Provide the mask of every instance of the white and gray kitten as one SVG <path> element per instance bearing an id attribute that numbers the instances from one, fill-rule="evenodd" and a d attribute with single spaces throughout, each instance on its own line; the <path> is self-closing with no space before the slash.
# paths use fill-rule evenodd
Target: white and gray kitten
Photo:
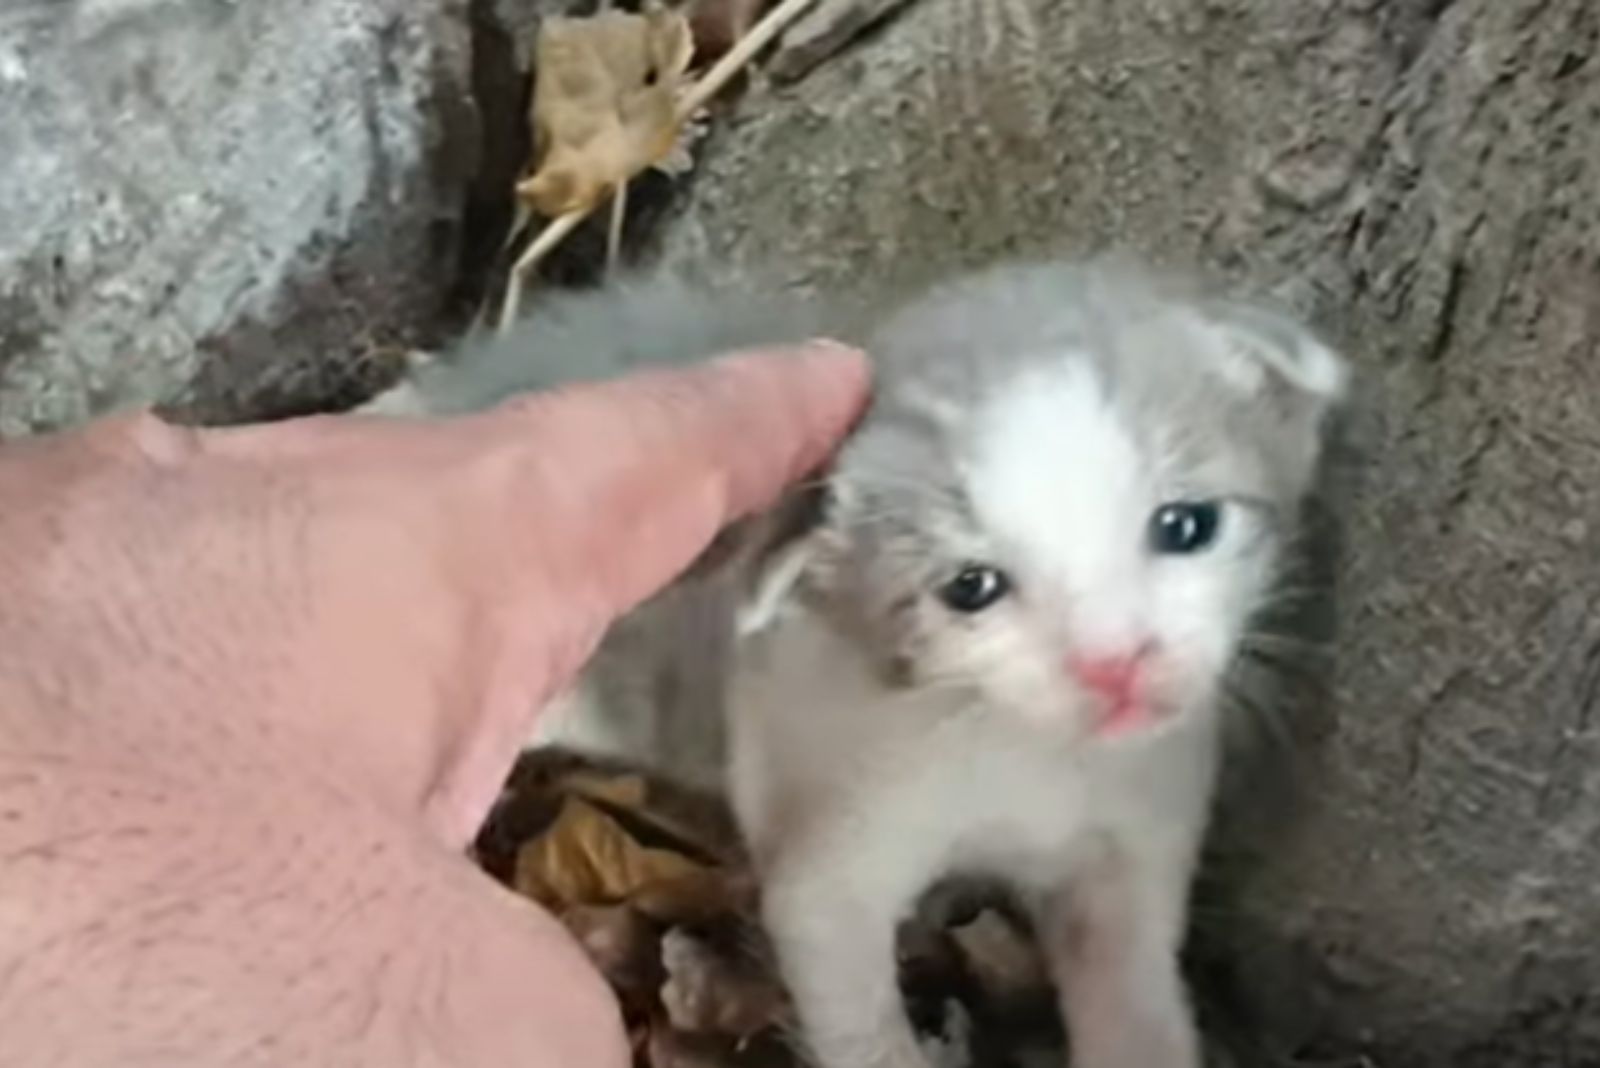
<path id="1" fill-rule="evenodd" d="M 1267 595 L 1283 544 L 1318 465 L 1325 414 L 1344 392 L 1345 363 L 1294 322 L 1251 306 L 1178 294 L 1131 270 L 1046 262 L 996 268 L 944 285 L 884 316 L 770 304 L 659 280 L 547 303 L 518 338 L 468 347 L 378 402 L 380 411 L 466 411 L 540 385 L 822 334 L 862 344 L 876 362 L 876 400 L 828 474 L 825 502 L 773 522 L 751 572 L 739 553 L 697 570 L 614 629 L 576 692 L 546 714 L 540 739 L 634 758 L 701 784 L 724 783 L 759 868 L 765 917 L 811 1053 L 822 1068 L 923 1068 L 896 982 L 895 927 L 935 878 L 969 871 L 1008 879 L 1031 909 L 1054 973 L 1079 1068 L 1192 1068 L 1200 1054 L 1178 966 L 1189 886 L 1219 764 L 1223 682 L 1247 623 Z"/>

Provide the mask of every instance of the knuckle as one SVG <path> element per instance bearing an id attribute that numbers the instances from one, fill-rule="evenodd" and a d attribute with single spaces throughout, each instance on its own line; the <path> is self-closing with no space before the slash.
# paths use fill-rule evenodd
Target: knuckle
<path id="1" fill-rule="evenodd" d="M 113 418 L 103 429 L 103 441 L 112 454 L 122 459 L 164 467 L 177 466 L 195 457 L 202 450 L 202 430 L 170 423 L 147 409 Z"/>

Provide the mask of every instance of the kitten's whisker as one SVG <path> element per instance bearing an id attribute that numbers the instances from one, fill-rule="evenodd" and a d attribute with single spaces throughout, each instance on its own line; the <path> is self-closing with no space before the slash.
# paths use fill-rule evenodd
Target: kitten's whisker
<path id="1" fill-rule="evenodd" d="M 1252 651 L 1244 651 L 1237 662 L 1237 672 L 1250 672 L 1250 681 L 1269 685 L 1278 691 L 1292 685 L 1296 691 L 1308 689 L 1322 689 L 1326 684 L 1326 678 L 1322 672 L 1293 658 L 1285 658 Z M 1246 680 L 1236 676 L 1235 685 L 1244 685 Z M 1286 702 L 1291 697 L 1286 691 L 1282 696 Z"/>
<path id="2" fill-rule="evenodd" d="M 1326 584 L 1278 584 L 1257 602 L 1258 610 L 1286 603 L 1299 603 L 1321 600 L 1329 596 L 1332 588 Z"/>
<path id="3" fill-rule="evenodd" d="M 1243 649 L 1307 656 L 1315 660 L 1322 660 L 1332 655 L 1333 649 L 1331 643 L 1294 635 L 1266 631 L 1246 634 L 1239 639 L 1239 647 Z"/>
<path id="4" fill-rule="evenodd" d="M 1275 748 L 1292 744 L 1292 737 L 1287 727 L 1286 717 L 1270 708 L 1263 702 L 1230 680 L 1225 678 L 1221 689 L 1221 699 L 1229 708 L 1243 713 L 1243 720 L 1238 714 L 1227 717 L 1228 721 L 1237 726 L 1254 728 L 1265 733 Z"/>

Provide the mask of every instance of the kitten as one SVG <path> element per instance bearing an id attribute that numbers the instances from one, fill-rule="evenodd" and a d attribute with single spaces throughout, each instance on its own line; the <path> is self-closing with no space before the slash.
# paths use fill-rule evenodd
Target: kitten
<path id="1" fill-rule="evenodd" d="M 1243 632 L 1268 592 L 1283 544 L 1319 461 L 1325 416 L 1345 391 L 1346 364 L 1296 323 L 1242 304 L 1183 294 L 1136 272 L 1099 265 L 1040 263 L 998 267 L 939 286 L 884 317 L 799 304 L 779 314 L 743 299 L 659 281 L 558 301 L 532 319 L 523 337 L 476 347 L 418 373 L 393 409 L 460 412 L 565 377 L 549 360 L 592 360 L 590 375 L 705 356 L 724 348 L 825 334 L 864 345 L 876 363 L 876 399 L 828 474 L 824 501 L 773 516 L 760 551 L 693 572 L 614 629 L 577 691 L 545 716 L 540 738 L 644 760 L 700 784 L 724 783 L 762 877 L 764 915 L 810 1051 L 822 1068 L 926 1068 L 896 987 L 895 926 L 932 881 L 951 872 L 999 875 L 1013 884 L 1035 917 L 1080 1068 L 1192 1068 L 1200 1052 L 1178 966 L 1189 888 L 1219 761 L 1225 678 Z"/>

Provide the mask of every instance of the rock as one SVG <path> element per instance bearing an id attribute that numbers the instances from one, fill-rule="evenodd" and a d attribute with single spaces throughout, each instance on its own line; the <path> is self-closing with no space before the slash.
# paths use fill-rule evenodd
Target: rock
<path id="1" fill-rule="evenodd" d="M 865 32 L 895 13 L 908 0 L 820 0 L 783 34 L 781 44 L 765 68 L 770 76 L 779 81 L 794 81 L 802 77 Z"/>
<path id="2" fill-rule="evenodd" d="M 1151 0 L 1062 4 L 1051 0 L 946 0 L 915 4 L 792 87 L 758 87 L 712 135 L 682 214 L 658 239 L 664 261 L 707 275 L 760 274 L 775 263 L 784 281 L 801 287 L 871 277 L 907 283 L 1004 255 L 1128 248 L 1278 295 L 1309 315 L 1356 360 L 1362 379 L 1317 535 L 1332 548 L 1332 673 L 1279 711 L 1294 749 L 1269 753 L 1282 781 L 1299 780 L 1291 806 L 1268 779 L 1242 778 L 1225 809 L 1195 931 L 1199 996 L 1222 1006 L 1275 1054 L 1422 1067 L 1600 1064 L 1600 702 L 1600 352 L 1600 8 L 1588 0 L 1305 0 Z"/>
<path id="3" fill-rule="evenodd" d="M 192 417 L 221 419 L 295 409 L 336 400 L 380 366 L 390 346 L 406 347 L 438 329 L 454 277 L 463 193 L 476 156 L 465 0 L 295 0 L 266 4 L 221 0 L 90 0 L 69 4 L 23 1 L 0 20 L 0 280 L 0 435 L 75 423 L 111 407 L 163 402 Z"/>

